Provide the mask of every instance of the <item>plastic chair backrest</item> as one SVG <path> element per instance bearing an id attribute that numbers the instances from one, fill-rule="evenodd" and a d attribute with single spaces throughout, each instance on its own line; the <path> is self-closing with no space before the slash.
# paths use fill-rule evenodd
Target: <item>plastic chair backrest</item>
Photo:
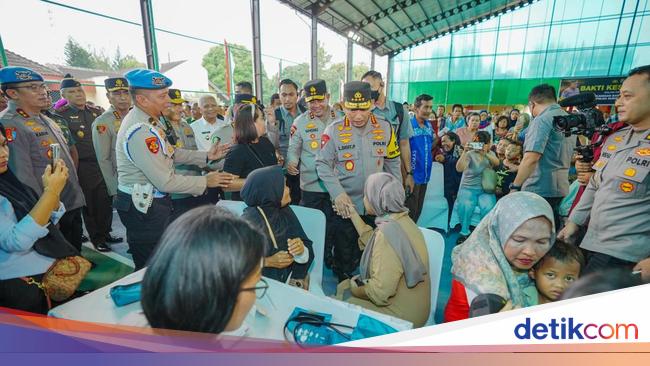
<path id="1" fill-rule="evenodd" d="M 438 294 L 441 276 L 443 260 L 445 251 L 445 244 L 443 236 L 435 231 L 423 228 L 420 229 L 424 237 L 429 259 L 429 273 L 431 284 L 431 303 L 430 314 L 428 319 L 426 325 L 431 325 L 435 324 L 434 316 L 435 316 Z"/>
<path id="2" fill-rule="evenodd" d="M 326 222 L 324 214 L 318 210 L 294 205 L 290 206 L 296 215 L 304 231 L 313 243 L 312 247 L 314 251 L 314 260 L 310 269 L 310 278 L 309 291 L 316 294 L 324 295 L 322 288 L 324 253 L 325 229 Z M 217 202 L 217 206 L 227 209 L 236 215 L 241 215 L 247 206 L 244 202 L 239 201 L 221 200 Z"/>

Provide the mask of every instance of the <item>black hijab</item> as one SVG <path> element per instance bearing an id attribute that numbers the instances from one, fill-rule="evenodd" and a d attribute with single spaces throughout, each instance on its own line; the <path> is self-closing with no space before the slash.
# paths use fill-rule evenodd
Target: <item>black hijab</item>
<path id="1" fill-rule="evenodd" d="M 17 221 L 23 219 L 33 208 L 39 200 L 38 194 L 29 187 L 20 182 L 10 169 L 0 175 L 0 195 L 8 200 L 12 206 Z M 61 258 L 78 255 L 79 253 L 65 238 L 57 227 L 52 224 L 48 224 L 48 233 L 45 237 L 38 239 L 34 245 L 34 250 L 38 253 L 45 256 L 53 258 Z M 6 136 L 5 128 L 0 123 L 0 132 L 2 136 Z"/>
<path id="2" fill-rule="evenodd" d="M 307 237 L 293 211 L 289 206 L 281 207 L 281 201 L 283 196 L 285 184 L 285 178 L 281 168 L 277 165 L 257 169 L 249 174 L 241 191 L 241 197 L 248 207 L 244 211 L 242 217 L 259 228 L 268 236 L 266 255 L 271 255 L 280 250 L 287 250 L 287 240 L 291 238 L 301 238 L 305 244 L 311 247 L 311 242 Z M 279 248 L 274 248 L 264 219 L 259 211 L 258 207 L 262 209 L 269 222 Z"/>

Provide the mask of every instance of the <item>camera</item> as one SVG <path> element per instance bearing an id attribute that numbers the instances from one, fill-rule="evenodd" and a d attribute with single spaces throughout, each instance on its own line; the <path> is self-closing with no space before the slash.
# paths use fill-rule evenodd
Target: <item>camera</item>
<path id="1" fill-rule="evenodd" d="M 484 146 L 484 143 L 480 142 L 471 142 L 470 141 L 469 146 L 472 150 L 482 150 Z"/>
<path id="2" fill-rule="evenodd" d="M 583 93 L 564 99 L 559 103 L 561 107 L 575 107 L 576 110 L 571 114 L 562 116 L 555 116 L 553 119 L 554 128 L 559 131 L 563 132 L 567 137 L 573 135 L 583 135 L 589 138 L 593 136 L 595 132 L 599 132 L 599 127 L 605 124 L 602 112 L 596 108 L 596 99 L 594 93 Z"/>
<path id="3" fill-rule="evenodd" d="M 596 99 L 594 93 L 583 93 L 564 99 L 559 103 L 561 107 L 575 107 L 575 111 L 567 115 L 553 117 L 553 123 L 555 130 L 562 132 L 567 137 L 574 135 L 583 135 L 590 139 L 597 131 L 600 135 L 598 139 L 595 143 L 589 145 L 579 146 L 574 149 L 581 157 L 582 162 L 592 162 L 594 157 L 594 149 L 602 144 L 604 137 L 611 133 L 611 129 L 606 125 L 601 111 L 596 108 Z"/>

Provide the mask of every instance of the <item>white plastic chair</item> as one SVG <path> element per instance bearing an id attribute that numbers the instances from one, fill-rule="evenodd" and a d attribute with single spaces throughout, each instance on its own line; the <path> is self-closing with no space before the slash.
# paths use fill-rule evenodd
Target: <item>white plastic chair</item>
<path id="1" fill-rule="evenodd" d="M 448 232 L 448 211 L 449 209 L 447 201 L 444 195 L 444 168 L 441 163 L 433 162 L 430 180 L 428 184 L 421 213 L 418 219 L 417 225 L 426 228 L 437 228 Z"/>
<path id="2" fill-rule="evenodd" d="M 444 239 L 441 234 L 435 231 L 424 228 L 420 228 L 424 238 L 428 254 L 429 264 L 429 272 L 431 288 L 431 305 L 429 317 L 425 325 L 435 325 L 435 316 L 442 269 L 443 260 L 445 251 L 445 244 Z"/>
<path id="3" fill-rule="evenodd" d="M 307 236 L 312 242 L 312 248 L 314 252 L 314 259 L 310 268 L 309 273 L 310 280 L 309 287 L 309 291 L 317 295 L 325 296 L 322 286 L 324 255 L 325 230 L 326 222 L 324 214 L 318 210 L 295 205 L 291 205 L 292 210 L 296 215 L 303 229 Z M 239 201 L 221 200 L 217 202 L 217 206 L 227 209 L 236 215 L 241 215 L 247 206 L 244 202 Z"/>

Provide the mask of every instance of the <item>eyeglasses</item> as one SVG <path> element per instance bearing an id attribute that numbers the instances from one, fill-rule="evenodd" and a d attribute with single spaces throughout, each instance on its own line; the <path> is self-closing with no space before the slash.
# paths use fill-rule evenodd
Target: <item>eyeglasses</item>
<path id="1" fill-rule="evenodd" d="M 259 286 L 248 288 L 243 288 L 239 290 L 242 291 L 254 291 L 256 294 L 256 299 L 260 299 L 264 297 L 269 287 L 268 282 L 263 278 L 261 278 L 260 281 L 261 285 Z"/>
<path id="2" fill-rule="evenodd" d="M 40 84 L 33 84 L 25 86 L 16 86 L 12 88 L 15 89 L 28 89 L 33 92 L 37 92 L 43 90 L 47 91 L 49 90 L 46 84 L 44 83 Z"/>

